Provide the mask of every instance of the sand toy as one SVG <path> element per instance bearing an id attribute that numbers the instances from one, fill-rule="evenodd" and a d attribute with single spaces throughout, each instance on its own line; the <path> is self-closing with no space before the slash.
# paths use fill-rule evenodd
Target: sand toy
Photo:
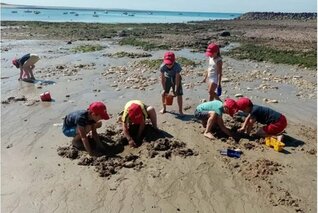
<path id="1" fill-rule="evenodd" d="M 271 147 L 273 147 L 275 151 L 279 151 L 278 152 L 282 151 L 282 150 L 285 145 L 285 144 L 279 141 L 275 138 L 271 137 L 267 137 L 266 136 L 265 141 L 266 146 Z"/>
<path id="2" fill-rule="evenodd" d="M 171 94 L 169 94 L 165 96 L 165 104 L 168 105 L 172 105 L 173 104 L 173 100 L 174 96 Z"/>

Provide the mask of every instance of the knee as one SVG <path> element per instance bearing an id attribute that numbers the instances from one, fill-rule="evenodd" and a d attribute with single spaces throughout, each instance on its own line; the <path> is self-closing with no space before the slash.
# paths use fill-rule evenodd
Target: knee
<path id="1" fill-rule="evenodd" d="M 147 109 L 147 113 L 150 114 L 155 112 L 155 111 L 154 107 L 150 106 L 148 106 Z"/>

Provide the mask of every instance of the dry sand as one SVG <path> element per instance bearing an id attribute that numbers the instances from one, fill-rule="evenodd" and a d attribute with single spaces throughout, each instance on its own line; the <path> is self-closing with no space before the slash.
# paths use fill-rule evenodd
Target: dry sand
<path id="1" fill-rule="evenodd" d="M 135 155 L 143 164 L 139 169 L 124 167 L 107 177 L 101 177 L 94 166 L 78 165 L 80 159 L 71 160 L 58 155 L 57 148 L 69 146 L 70 140 L 63 135 L 61 129 L 62 118 L 69 112 L 79 109 L 85 109 L 92 101 L 99 100 L 106 103 L 112 119 L 104 123 L 99 132 L 105 132 L 109 126 L 116 126 L 116 118 L 126 102 L 131 99 L 140 99 L 160 112 L 160 94 L 159 71 L 133 67 L 133 61 L 137 59 L 106 57 L 107 54 L 121 51 L 134 52 L 144 52 L 133 47 L 117 46 L 106 40 L 98 41 L 77 41 L 67 46 L 66 41 L 44 40 L 2 40 L 2 50 L 1 63 L 1 99 L 3 103 L 1 107 L 1 153 L 2 157 L 1 186 L 2 212 L 192 212 L 316 212 L 317 175 L 316 150 L 316 71 L 292 66 L 253 62 L 246 60 L 240 61 L 224 57 L 224 78 L 229 80 L 223 83 L 223 93 L 222 98 L 240 93 L 249 97 L 256 103 L 271 107 L 285 114 L 289 122 L 286 132 L 287 137 L 285 151 L 278 153 L 262 144 L 242 138 L 239 144 L 224 138 L 212 141 L 202 136 L 202 128 L 199 123 L 193 120 L 193 111 L 202 99 L 207 99 L 207 85 L 198 83 L 202 78 L 202 73 L 206 66 L 204 55 L 186 50 L 176 51 L 177 57 L 183 56 L 193 60 L 203 62 L 203 66 L 194 69 L 184 67 L 183 73 L 185 117 L 179 118 L 176 104 L 167 108 L 169 112 L 163 115 L 158 113 L 158 126 L 172 139 L 185 143 L 187 149 L 191 149 L 198 154 L 186 157 L 172 154 L 169 159 L 160 155 L 150 158 L 147 152 L 147 143 L 135 149 L 125 146 L 119 156 Z M 18 70 L 11 65 L 11 58 L 29 52 L 40 54 L 41 60 L 36 64 L 35 75 L 40 81 L 34 84 L 18 81 Z M 100 51 L 88 53 L 71 53 L 70 48 L 83 44 L 98 43 L 107 48 Z M 239 148 L 244 152 L 239 160 L 221 156 L 217 150 L 229 147 Z M 41 93 L 49 90 L 54 101 L 46 103 L 38 101 Z M 164 51 L 150 52 L 154 59 L 162 58 Z M 265 103 L 264 99 L 277 100 L 279 103 Z M 226 115 L 227 125 L 231 126 L 230 120 Z M 144 76 L 146 82 L 139 86 Z M 128 78 L 133 82 L 122 82 Z"/>

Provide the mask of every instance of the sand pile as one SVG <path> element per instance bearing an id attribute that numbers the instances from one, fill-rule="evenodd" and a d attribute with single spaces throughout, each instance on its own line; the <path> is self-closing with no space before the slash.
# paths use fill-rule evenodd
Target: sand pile
<path id="1" fill-rule="evenodd" d="M 138 149 L 142 150 L 145 144 L 147 152 L 139 151 L 138 155 L 130 154 L 124 155 L 123 152 L 128 142 L 124 136 L 123 136 L 121 128 L 117 128 L 113 126 L 108 127 L 105 131 L 105 133 L 101 133 L 99 136 L 103 147 L 98 148 L 91 138 L 90 143 L 93 149 L 101 155 L 99 156 L 89 156 L 82 146 L 79 150 L 71 145 L 64 147 L 58 147 L 57 151 L 59 156 L 72 159 L 78 159 L 78 165 L 89 166 L 95 166 L 95 171 L 98 172 L 101 177 L 107 177 L 117 173 L 123 168 L 132 168 L 138 171 L 145 165 L 142 159 L 146 159 L 153 158 L 158 155 L 167 159 L 171 159 L 172 155 L 184 157 L 199 155 L 198 153 L 189 148 L 187 148 L 185 143 L 173 138 L 168 138 L 165 132 L 154 130 L 151 125 L 146 125 L 145 133 L 141 141 L 136 141 L 137 145 L 139 145 Z M 135 125 L 130 128 L 131 135 L 135 134 L 138 128 Z"/>

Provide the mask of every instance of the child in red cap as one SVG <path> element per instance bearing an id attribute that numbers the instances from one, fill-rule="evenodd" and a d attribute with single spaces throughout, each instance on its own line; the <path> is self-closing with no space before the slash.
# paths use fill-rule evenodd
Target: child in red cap
<path id="1" fill-rule="evenodd" d="M 237 100 L 238 109 L 248 114 L 242 126 L 238 131 L 241 132 L 245 132 L 250 135 L 254 122 L 258 122 L 266 125 L 259 129 L 256 133 L 256 135 L 262 137 L 273 136 L 277 136 L 277 140 L 282 141 L 282 137 L 283 137 L 282 133 L 287 125 L 287 121 L 285 116 L 280 113 L 273 110 L 267 107 L 256 105 L 253 104 L 251 100 L 245 97 L 243 97 Z"/>
<path id="2" fill-rule="evenodd" d="M 216 99 L 216 100 L 220 100 L 219 95 L 220 97 L 221 90 L 222 70 L 223 63 L 221 57 L 219 47 L 215 43 L 211 43 L 206 50 L 206 54 L 209 58 L 209 62 L 208 69 L 204 78 L 202 82 L 206 82 L 208 78 L 208 83 L 209 101 Z"/>
<path id="3" fill-rule="evenodd" d="M 155 110 L 152 106 L 148 106 L 143 103 L 142 101 L 138 100 L 132 100 L 128 102 L 127 102 L 124 108 L 122 119 L 123 132 L 128 141 L 129 145 L 133 147 L 137 147 L 135 141 L 132 137 L 129 132 L 129 129 L 130 125 L 134 124 L 138 125 L 138 131 L 136 139 L 138 140 L 140 139 L 145 128 L 145 122 L 147 118 L 150 118 L 152 125 L 155 129 L 158 129 L 157 124 L 157 119 Z"/>
<path id="4" fill-rule="evenodd" d="M 35 67 L 35 63 L 40 59 L 38 55 L 28 53 L 30 54 L 27 54 L 18 59 L 16 59 L 16 58 L 12 60 L 12 63 L 15 67 L 20 69 L 20 73 L 18 81 L 19 80 L 35 80 L 33 73 L 33 71 Z"/>
<path id="5" fill-rule="evenodd" d="M 202 103 L 199 105 L 197 107 L 194 114 L 196 118 L 202 121 L 202 124 L 205 129 L 204 136 L 210 139 L 215 139 L 211 132 L 211 130 L 214 124 L 217 124 L 223 132 L 229 136 L 229 137 L 236 138 L 229 129 L 225 126 L 222 118 L 222 114 L 224 113 L 229 114 L 232 118 L 235 113 L 236 113 L 238 109 L 236 103 L 233 99 L 232 99 L 227 98 L 223 104 L 221 101 L 217 100 Z"/>
<path id="6" fill-rule="evenodd" d="M 100 141 L 96 129 L 102 126 L 101 120 L 108 120 L 109 116 L 107 113 L 106 106 L 101 102 L 94 102 L 90 104 L 87 110 L 79 110 L 71 113 L 66 116 L 64 120 L 63 127 L 63 132 L 65 136 L 69 137 L 73 137 L 72 143 L 75 147 L 79 148 L 84 146 L 85 150 L 91 155 L 93 155 L 93 151 L 89 142 L 87 135 L 91 132 L 94 140 L 100 146 Z"/>
<path id="7" fill-rule="evenodd" d="M 167 52 L 164 54 L 164 58 L 163 63 L 160 67 L 161 77 L 161 82 L 163 90 L 162 95 L 162 101 L 163 109 L 159 112 L 162 113 L 162 114 L 166 112 L 165 96 L 167 96 L 172 88 L 175 97 L 176 95 L 179 108 L 179 111 L 180 115 L 183 115 L 183 108 L 182 110 L 183 101 L 182 97 L 183 93 L 181 80 L 181 76 L 180 72 L 182 71 L 180 64 L 175 61 L 175 54 L 172 52 Z"/>

